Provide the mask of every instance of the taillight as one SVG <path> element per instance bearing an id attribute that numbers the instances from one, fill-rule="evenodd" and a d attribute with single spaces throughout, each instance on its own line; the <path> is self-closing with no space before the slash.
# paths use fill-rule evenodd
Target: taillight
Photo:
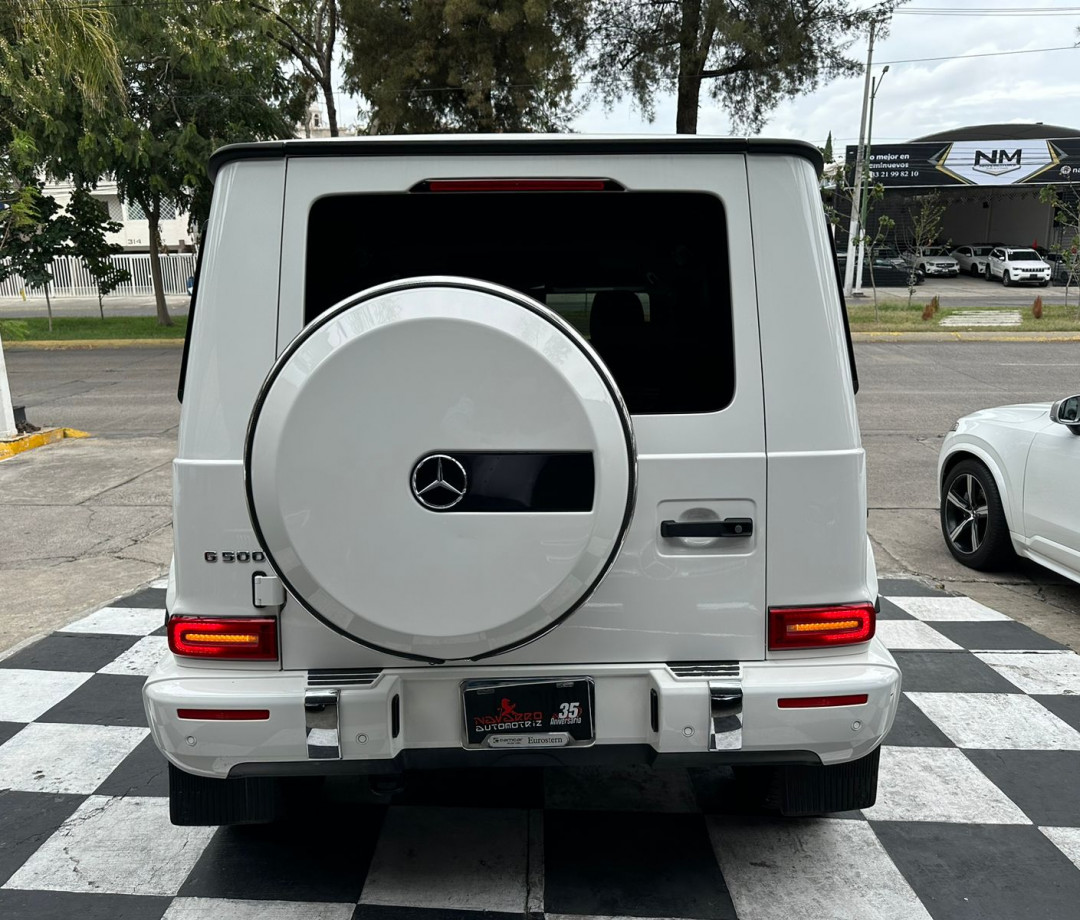
<path id="1" fill-rule="evenodd" d="M 177 710 L 178 718 L 189 720 L 236 721 L 261 721 L 269 719 L 269 710 L 263 709 L 191 709 L 181 708 Z"/>
<path id="2" fill-rule="evenodd" d="M 274 660 L 278 659 L 276 627 L 276 620 L 269 618 L 211 618 L 175 616 L 170 618 L 168 625 L 168 641 L 170 650 L 175 654 L 186 657 L 242 660 Z"/>
<path id="3" fill-rule="evenodd" d="M 863 604 L 820 607 L 774 608 L 769 610 L 769 650 L 818 648 L 854 644 L 868 641 L 875 633 L 875 610 L 873 604 Z"/>
<path id="4" fill-rule="evenodd" d="M 413 192 L 566 192 L 622 190 L 622 185 L 609 179 L 558 179 L 536 178 L 517 178 L 515 179 L 438 179 L 426 180 L 411 188 Z"/>

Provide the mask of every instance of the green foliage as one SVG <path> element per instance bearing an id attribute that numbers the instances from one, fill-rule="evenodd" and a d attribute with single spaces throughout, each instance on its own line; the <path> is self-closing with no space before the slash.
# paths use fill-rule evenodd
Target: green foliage
<path id="1" fill-rule="evenodd" d="M 946 207 L 937 191 L 911 199 L 915 209 L 909 211 L 912 234 L 912 249 L 919 256 L 925 247 L 936 244 L 941 230 L 942 220 Z M 909 294 L 908 301 L 910 305 L 915 289 L 914 275 L 910 276 L 908 290 Z"/>
<path id="2" fill-rule="evenodd" d="M 826 167 L 833 163 L 835 157 L 834 153 L 832 132 L 829 131 L 824 147 L 821 148 Z"/>
<path id="3" fill-rule="evenodd" d="M 347 88 L 361 92 L 370 105 L 372 133 L 553 131 L 565 129 L 573 115 L 572 94 L 576 84 L 573 64 L 584 51 L 587 0 L 340 0 L 349 59 L 345 67 Z"/>
<path id="4" fill-rule="evenodd" d="M 187 316 L 179 316 L 173 326 L 161 327 L 152 316 L 112 316 L 102 319 L 91 317 L 55 317 L 51 331 L 42 317 L 23 320 L 0 320 L 0 338 L 5 340 L 48 341 L 148 339 L 182 340 L 185 335 Z"/>
<path id="5" fill-rule="evenodd" d="M 847 0 L 660 0 L 630 4 L 622 0 L 592 0 L 590 24 L 594 51 L 589 62 L 602 99 L 608 106 L 629 95 L 648 118 L 653 118 L 657 91 L 674 91 L 677 95 L 676 132 L 696 134 L 699 98 L 705 82 L 711 95 L 723 105 L 735 125 L 759 130 L 767 114 L 782 100 L 813 89 L 833 78 L 861 73 L 863 65 L 846 54 L 854 37 L 877 18 L 879 34 L 899 0 L 889 0 L 870 6 Z"/>
<path id="6" fill-rule="evenodd" d="M 33 216 L 19 228 L 14 230 L 8 237 L 3 260 L 0 264 L 0 280 L 4 280 L 14 274 L 20 275 L 28 287 L 44 289 L 53 281 L 51 267 L 57 256 L 61 255 L 71 236 L 73 222 L 68 215 L 61 213 L 61 208 L 54 198 L 42 193 L 40 184 L 35 185 L 27 183 L 27 188 L 31 190 Z"/>
<path id="7" fill-rule="evenodd" d="M 1063 230 L 1058 244 L 1052 247 L 1052 251 L 1061 256 L 1067 275 L 1068 284 L 1065 289 L 1066 305 L 1068 301 L 1069 287 L 1080 280 L 1080 187 L 1071 184 L 1066 187 L 1066 193 L 1056 186 L 1045 186 L 1040 191 L 1038 200 L 1053 207 L 1054 222 Z M 1080 301 L 1078 301 L 1078 317 L 1080 317 Z"/>
<path id="8" fill-rule="evenodd" d="M 122 228 L 122 224 L 109 218 L 107 209 L 101 201 L 93 196 L 85 185 L 79 185 L 75 189 L 67 206 L 67 212 L 72 221 L 71 245 L 70 254 L 81 258 L 87 270 L 95 280 L 98 289 L 99 309 L 104 317 L 101 299 L 131 278 L 130 272 L 116 265 L 111 257 L 123 251 L 121 244 L 107 242 L 106 233 L 118 233 Z"/>

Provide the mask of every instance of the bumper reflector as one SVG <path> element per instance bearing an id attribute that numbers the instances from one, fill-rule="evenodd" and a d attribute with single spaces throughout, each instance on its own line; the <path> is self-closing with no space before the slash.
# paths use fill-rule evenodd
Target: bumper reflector
<path id="1" fill-rule="evenodd" d="M 276 620 L 271 618 L 213 618 L 174 616 L 168 621 L 168 645 L 173 654 L 187 657 L 241 660 L 278 660 L 276 627 Z"/>
<path id="2" fill-rule="evenodd" d="M 769 610 L 769 650 L 818 648 L 854 644 L 868 641 L 874 635 L 876 618 L 874 606 L 868 603 L 862 604 L 821 607 L 775 608 Z"/>
<path id="3" fill-rule="evenodd" d="M 253 721 L 269 719 L 269 710 L 263 709 L 246 709 L 242 710 L 218 709 L 186 709 L 182 708 L 177 711 L 179 719 L 227 721 Z"/>
<path id="4" fill-rule="evenodd" d="M 868 694 L 856 694 L 852 695 L 808 697 L 788 698 L 778 698 L 778 708 L 789 709 L 831 707 L 866 704 L 868 700 Z"/>

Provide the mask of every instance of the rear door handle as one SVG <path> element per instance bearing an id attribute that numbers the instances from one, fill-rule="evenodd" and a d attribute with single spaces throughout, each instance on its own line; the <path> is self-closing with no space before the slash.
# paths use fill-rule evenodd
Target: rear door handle
<path id="1" fill-rule="evenodd" d="M 747 537 L 753 535 L 753 520 L 749 518 L 730 518 L 720 521 L 693 521 L 679 522 L 672 520 L 662 521 L 660 528 L 661 536 L 665 538 L 683 538 L 687 537 L 710 538 L 726 538 Z"/>

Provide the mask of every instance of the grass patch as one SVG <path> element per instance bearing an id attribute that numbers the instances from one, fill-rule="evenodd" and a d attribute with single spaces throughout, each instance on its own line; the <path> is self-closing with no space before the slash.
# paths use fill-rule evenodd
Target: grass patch
<path id="1" fill-rule="evenodd" d="M 1031 304 L 1010 306 L 986 305 L 977 307 L 943 308 L 931 319 L 923 320 L 926 300 L 914 300 L 909 307 L 906 301 L 892 300 L 879 303 L 877 319 L 872 302 L 848 304 L 849 321 L 853 332 L 929 332 L 980 331 L 1067 332 L 1080 333 L 1080 321 L 1075 304 L 1066 307 L 1062 304 L 1044 304 L 1042 319 L 1034 319 Z M 975 310 L 1014 310 L 1020 312 L 1021 326 L 984 327 L 980 326 L 940 326 L 940 321 L 959 312 Z"/>
<path id="2" fill-rule="evenodd" d="M 6 341 L 60 341 L 98 339 L 180 339 L 184 338 L 187 322 L 187 316 L 174 316 L 174 324 L 168 327 L 160 326 L 154 316 L 126 316 L 122 317 L 58 317 L 53 320 L 53 332 L 49 332 L 47 318 L 36 317 L 27 319 L 0 320 L 0 336 Z"/>

